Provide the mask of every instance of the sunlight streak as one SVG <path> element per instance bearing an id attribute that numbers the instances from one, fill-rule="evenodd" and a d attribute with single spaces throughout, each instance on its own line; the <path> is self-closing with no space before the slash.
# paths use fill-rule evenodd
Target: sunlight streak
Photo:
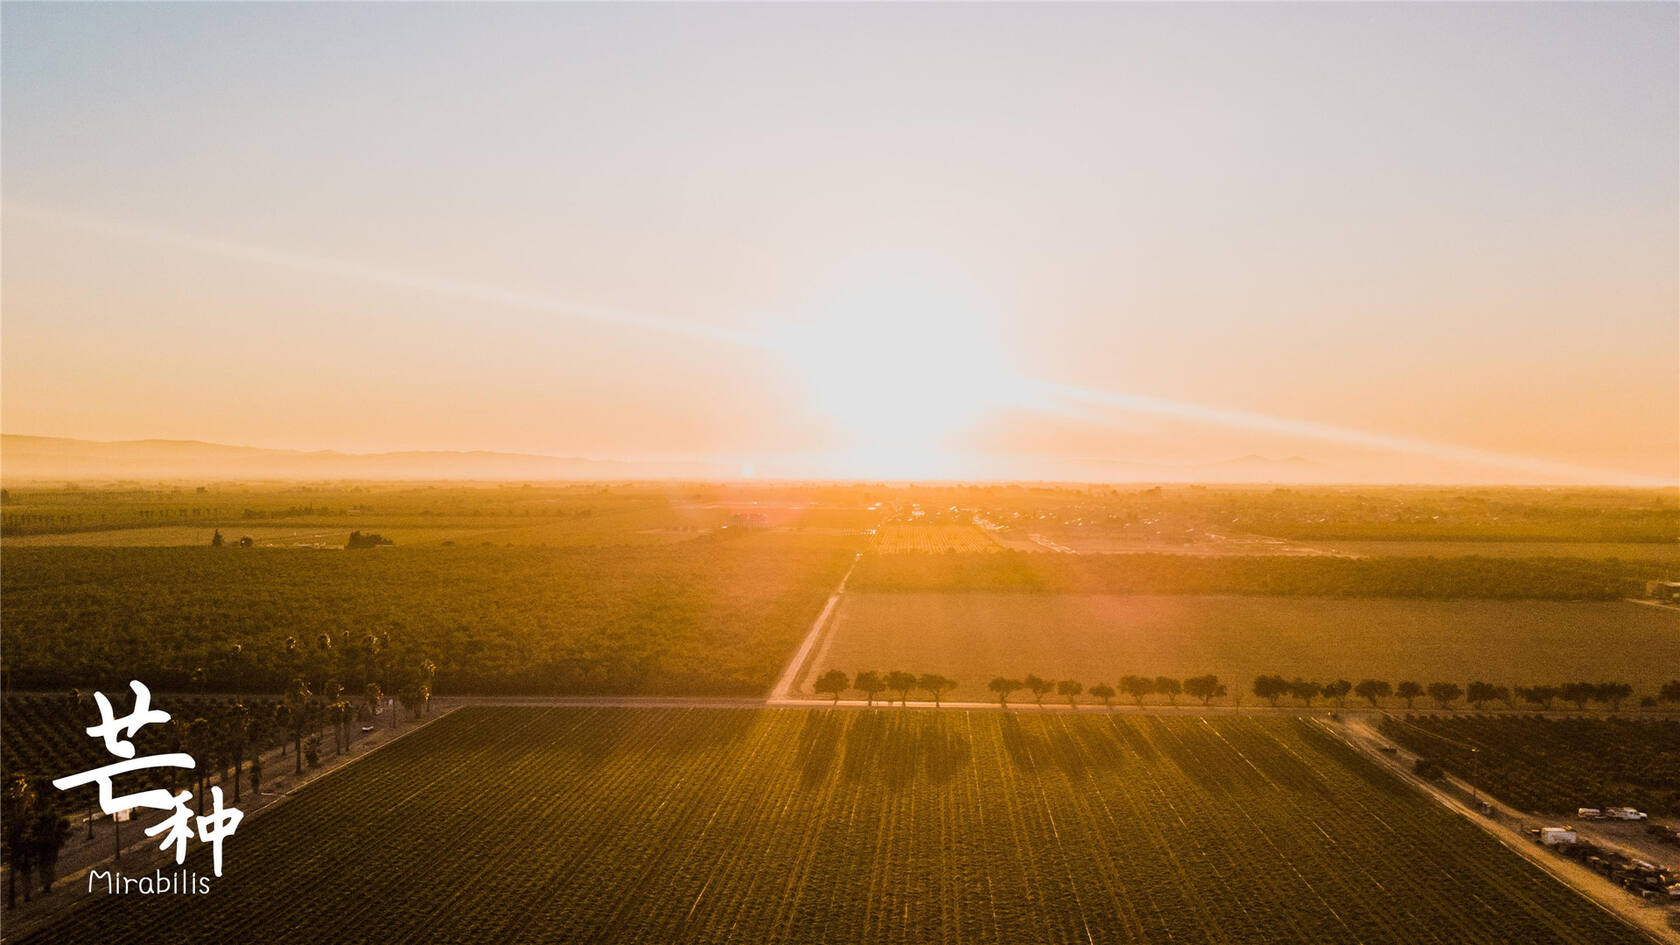
<path id="1" fill-rule="evenodd" d="M 314 255 L 185 234 L 163 229 L 101 219 L 7 202 L 4 211 L 9 216 L 19 216 L 56 226 L 224 258 L 327 275 L 351 278 L 392 288 L 441 295 L 481 303 L 752 348 L 768 348 L 761 336 L 713 326 L 691 324 L 674 319 L 636 314 L 514 290 Z"/>
<path id="2" fill-rule="evenodd" d="M 939 321 L 917 323 L 914 298 L 872 312 L 860 323 L 848 316 L 812 325 L 788 322 L 756 333 L 690 323 L 673 318 L 631 313 L 516 290 L 171 231 L 7 202 L 5 212 L 51 225 L 212 256 L 361 280 L 383 286 L 752 349 L 786 361 L 813 384 L 818 408 L 865 445 L 857 455 L 882 455 L 918 446 L 924 455 L 939 437 L 973 421 L 982 409 L 1000 406 L 1100 422 L 1101 411 L 1121 411 L 1400 454 L 1433 458 L 1566 481 L 1651 485 L 1672 483 L 1624 472 L 1295 419 L 1034 379 L 1009 373 L 990 339 L 948 333 Z M 934 456 L 920 455 L 917 460 L 931 468 Z"/>

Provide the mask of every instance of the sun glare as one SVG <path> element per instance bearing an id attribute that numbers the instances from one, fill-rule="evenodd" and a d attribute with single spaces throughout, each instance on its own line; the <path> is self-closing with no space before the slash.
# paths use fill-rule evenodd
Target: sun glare
<path id="1" fill-rule="evenodd" d="M 953 438 L 968 430 L 994 404 L 1010 376 L 999 332 L 978 308 L 935 286 L 900 280 L 846 293 L 785 332 L 784 346 L 789 362 L 808 394 L 813 412 L 848 454 L 891 465 L 879 472 L 927 471 Z"/>

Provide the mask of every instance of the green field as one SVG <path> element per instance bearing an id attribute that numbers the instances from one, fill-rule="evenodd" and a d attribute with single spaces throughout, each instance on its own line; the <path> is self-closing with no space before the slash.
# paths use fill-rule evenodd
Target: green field
<path id="1" fill-rule="evenodd" d="M 351 530 L 364 530 L 358 522 L 356 526 L 321 523 L 286 526 L 233 524 L 222 526 L 182 526 L 134 527 L 74 532 L 32 534 L 4 538 L 4 548 L 70 547 L 120 548 L 125 547 L 209 547 L 214 533 L 221 531 L 225 543 L 232 544 L 248 536 L 255 547 L 312 549 L 327 548 L 343 549 Z M 388 523 L 374 525 L 365 530 L 375 532 L 401 546 L 488 541 L 506 541 L 506 534 L 527 530 L 505 525 L 420 526 Z"/>
<path id="2" fill-rule="evenodd" d="M 1467 823 L 1414 792 L 1308 721 L 1279 719 L 1147 719 L 917 711 L 558 709 L 467 708 L 315 784 L 227 841 L 225 873 L 206 896 L 122 897 L 65 889 L 91 902 L 21 941 L 222 945 L 260 927 L 265 942 L 290 942 L 1015 943 L 1496 943 L 1611 945 L 1645 940 Z M 202 848 L 186 864 L 207 873 Z"/>
<path id="3" fill-rule="evenodd" d="M 1314 555 L 1058 554 L 1011 550 L 1000 553 L 914 553 L 867 556 L 852 582 L 858 590 L 1115 594 L 1235 594 L 1288 597 L 1353 597 L 1362 598 L 1611 600 L 1644 594 L 1644 580 L 1669 573 L 1661 561 L 1570 558 L 1442 557 L 1418 555 L 1360 558 Z"/>
<path id="4" fill-rule="evenodd" d="M 750 512 L 759 528 L 837 527 L 860 531 L 877 526 L 883 515 L 867 507 L 876 503 L 873 492 L 842 486 L 782 487 L 777 485 L 576 483 L 515 484 L 338 482 L 313 484 L 216 483 L 206 486 L 176 484 L 46 487 L 15 484 L 5 490 L 0 521 L 6 543 L 22 545 L 64 543 L 103 546 L 207 543 L 212 530 L 220 528 L 229 539 L 258 530 L 315 532 L 436 530 L 490 533 L 522 543 L 543 542 L 563 545 L 644 543 L 648 534 L 687 536 L 722 530 Z"/>
<path id="5" fill-rule="evenodd" d="M 1034 673 L 1048 678 L 1113 683 L 1124 674 L 1180 677 L 1212 672 L 1243 692 L 1255 676 L 1272 673 L 1328 681 L 1336 678 L 1466 682 L 1476 679 L 1511 685 L 1582 679 L 1626 681 L 1641 694 L 1652 694 L 1680 668 L 1680 613 L 1624 602 L 1360 599 L 1004 593 L 875 593 L 847 591 L 807 680 L 832 667 L 851 674 L 866 669 L 941 673 L 960 682 L 950 698 L 973 701 L 995 699 L 985 686 L 993 677 Z"/>
<path id="6" fill-rule="evenodd" d="M 534 693 L 658 693 L 757 695 L 767 690 L 854 556 L 845 538 L 808 538 L 792 533 L 709 536 L 672 545 L 583 548 L 495 547 L 393 547 L 360 551 L 241 548 L 6 548 L 0 575 L 6 615 L 0 630 L 8 685 L 15 690 L 121 687 L 136 677 L 161 690 L 277 691 L 295 675 L 357 684 L 363 669 L 357 647 L 368 634 L 390 636 L 384 659 L 410 667 L 426 657 L 436 662 L 438 692 Z M 303 644 L 295 660 L 283 648 L 289 635 Z M 326 653 L 314 646 L 323 632 L 335 643 Z M 244 648 L 236 666 L 227 655 L 236 642 Z M 207 681 L 194 683 L 194 670 L 203 667 Z"/>

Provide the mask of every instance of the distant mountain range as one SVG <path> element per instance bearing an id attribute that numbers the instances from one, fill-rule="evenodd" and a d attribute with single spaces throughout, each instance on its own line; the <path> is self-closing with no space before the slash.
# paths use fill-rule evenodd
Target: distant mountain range
<path id="1" fill-rule="evenodd" d="M 715 481 L 741 478 L 741 467 L 721 462 L 612 460 L 487 451 L 418 450 L 374 453 L 274 449 L 182 440 L 149 439 L 109 442 L 0 433 L 0 477 L 9 482 L 109 482 L 116 481 L 315 480 L 644 481 L 648 480 Z M 1382 475 L 1360 474 L 1359 463 L 1337 462 L 1334 457 L 1272 457 L 1250 454 L 1219 461 L 1179 462 L 1117 457 L 1087 459 L 1017 458 L 969 478 L 987 481 L 1094 483 L 1317 484 L 1371 482 L 1509 482 L 1472 469 L 1468 475 L 1449 467 L 1391 457 L 1381 466 Z M 769 460 L 758 465 L 759 478 L 813 481 L 826 478 L 819 470 L 790 460 L 787 466 Z M 893 477 L 867 477 L 876 482 Z"/>
<path id="2" fill-rule="evenodd" d="M 565 480 L 726 479 L 740 474 L 738 469 L 722 464 L 698 462 L 633 462 L 484 451 L 409 451 L 361 454 L 332 451 L 301 451 L 226 445 L 187 440 L 141 440 L 105 442 L 66 438 L 0 434 L 0 476 L 8 481 L 201 480 L 229 479 L 316 480 L 355 479 L 380 480 Z"/>

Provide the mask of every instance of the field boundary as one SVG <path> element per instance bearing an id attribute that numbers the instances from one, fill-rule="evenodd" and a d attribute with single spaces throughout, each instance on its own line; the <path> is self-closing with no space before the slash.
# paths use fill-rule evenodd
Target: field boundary
<path id="1" fill-rule="evenodd" d="M 798 649 L 775 684 L 764 703 L 771 705 L 788 703 L 790 694 L 799 684 L 818 640 L 823 636 L 845 590 L 846 584 L 863 555 L 859 552 L 818 615 Z"/>

